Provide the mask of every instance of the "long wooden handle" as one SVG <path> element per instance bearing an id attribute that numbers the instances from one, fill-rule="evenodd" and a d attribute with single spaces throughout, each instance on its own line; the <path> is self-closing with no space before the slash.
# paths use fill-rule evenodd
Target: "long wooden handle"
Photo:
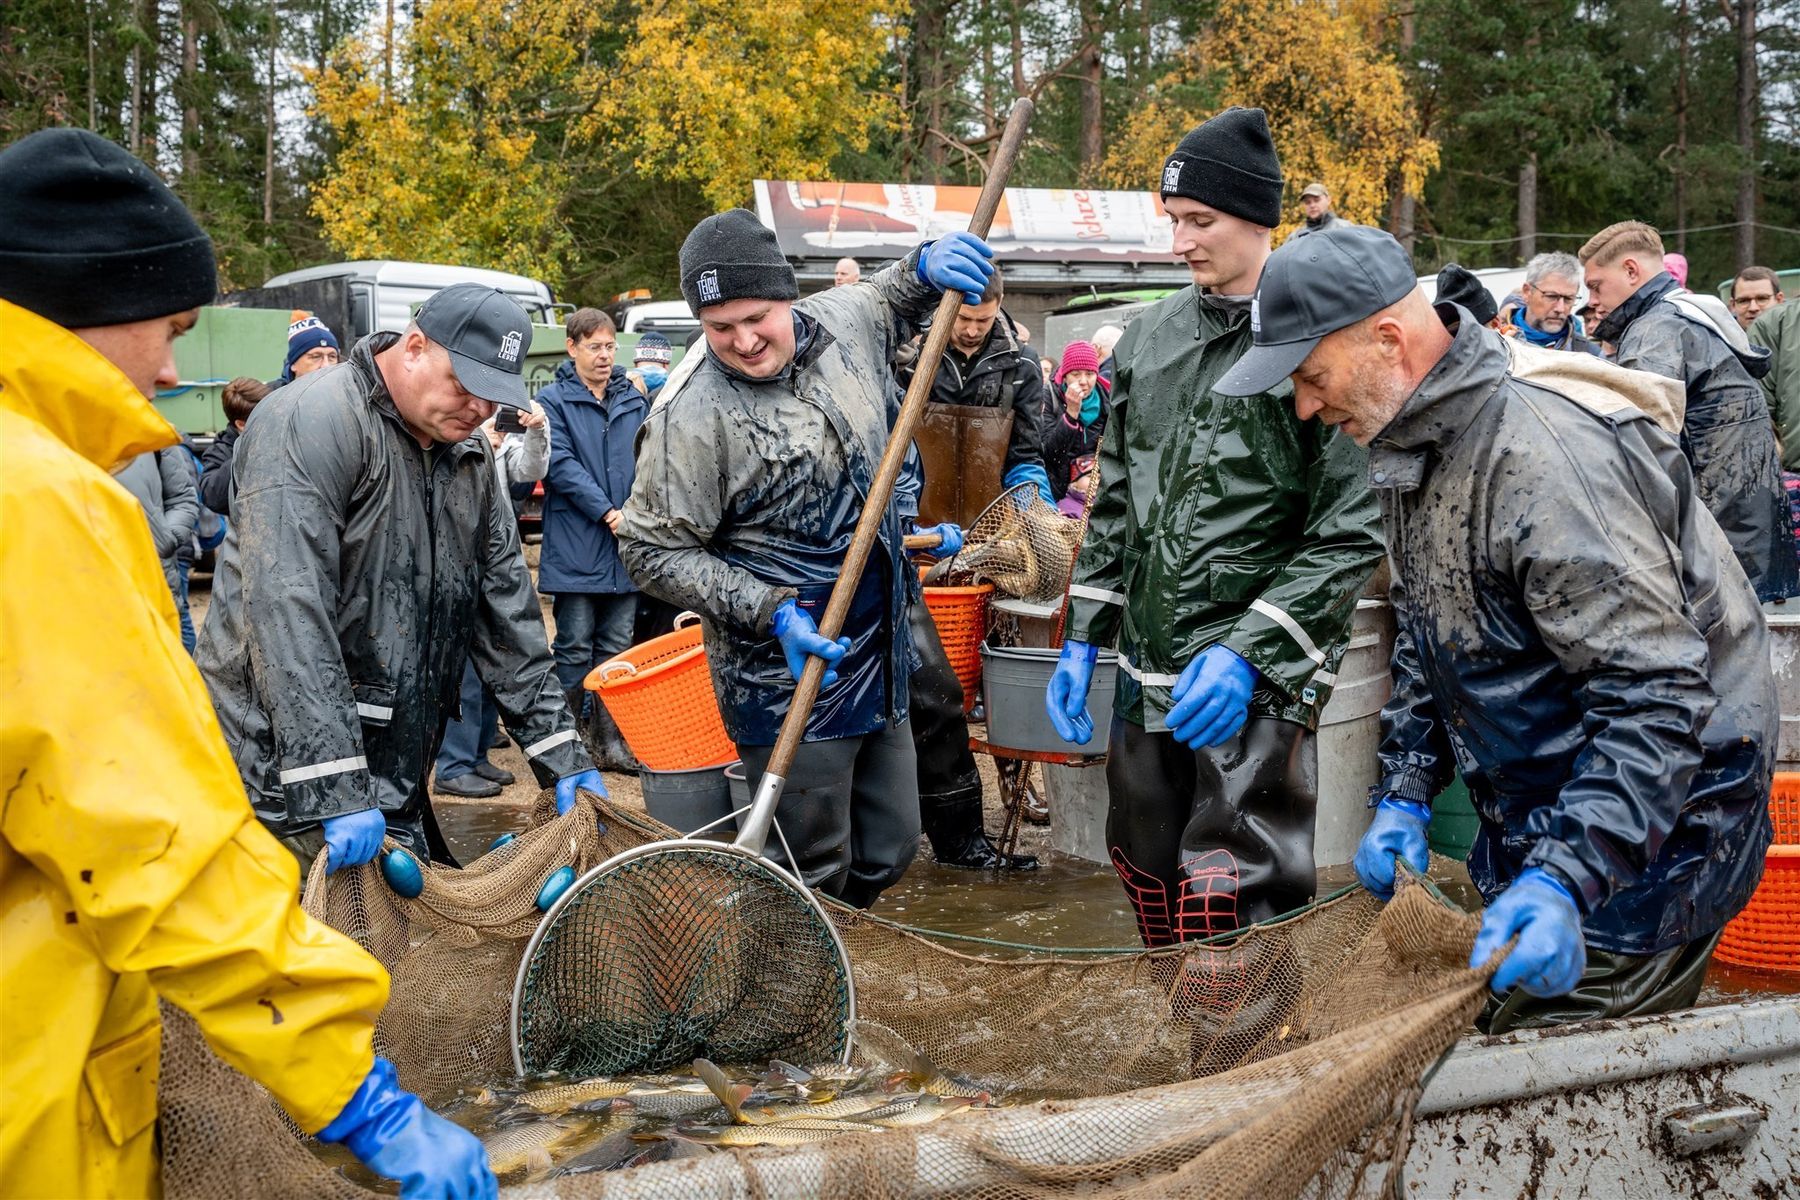
<path id="1" fill-rule="evenodd" d="M 839 635 L 868 558 L 879 535 L 879 529 L 916 428 L 921 420 L 939 362 L 952 332 L 956 313 L 965 302 L 961 291 L 949 290 L 942 296 L 915 367 L 913 378 L 889 437 L 837 581 L 818 627 L 822 636 L 833 640 Z M 983 238 L 988 233 L 1036 106 L 1023 96 L 1014 103 L 969 224 L 969 231 Z M 755 809 L 762 809 L 769 777 L 784 781 L 820 689 L 825 666 L 823 659 L 809 656 L 766 769 L 764 785 L 759 786 Z M 746 844 L 755 832 L 766 836 L 766 820 L 759 823 L 753 810 L 742 831 L 739 844 Z"/>
<path id="2" fill-rule="evenodd" d="M 943 539 L 941 534 L 932 533 L 930 534 L 916 534 L 906 535 L 903 540 L 903 547 L 907 550 L 915 550 L 934 549 L 942 544 Z"/>

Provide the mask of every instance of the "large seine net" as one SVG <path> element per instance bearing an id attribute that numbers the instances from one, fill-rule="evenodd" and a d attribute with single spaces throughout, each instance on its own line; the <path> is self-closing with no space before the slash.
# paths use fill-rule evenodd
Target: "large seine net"
<path id="1" fill-rule="evenodd" d="M 1482 1002 L 1485 976 L 1465 968 L 1476 922 L 1412 883 L 1385 907 L 1358 890 L 1223 945 L 1174 947 L 1134 954 L 1001 960 L 964 955 L 850 909 L 830 908 L 852 959 L 859 1015 L 893 1028 L 941 1067 L 1001 1087 L 1054 1099 L 969 1113 L 925 1127 L 851 1135 L 815 1145 L 732 1150 L 613 1172 L 557 1177 L 507 1194 L 570 1197 L 1234 1197 L 1339 1196 L 1373 1192 L 1402 1155 L 1421 1076 L 1467 1027 Z M 462 871 L 430 869 L 424 894 L 411 902 L 393 897 L 371 867 L 308 880 L 306 905 L 371 949 L 393 972 L 393 996 L 377 1027 L 377 1051 L 395 1060 L 402 1083 L 436 1100 L 510 1075 L 508 1005 L 519 958 L 537 917 L 531 904 L 542 880 L 561 864 L 583 869 L 671 831 L 638 813 L 587 797 L 568 817 L 548 819 L 548 797 L 539 799 L 540 825 Z M 165 1006 L 160 1112 L 165 1191 L 174 1198 L 371 1196 L 320 1161 L 261 1088 L 215 1058 L 186 1017 Z"/>
<path id="2" fill-rule="evenodd" d="M 991 582 L 1001 594 L 1035 602 L 1058 601 L 1065 593 L 1086 527 L 1086 519 L 1071 519 L 1041 497 L 1034 484 L 1024 482 L 1000 494 L 964 532 L 964 546 L 955 556 L 940 563 L 927 578 L 927 584 L 956 586 Z"/>

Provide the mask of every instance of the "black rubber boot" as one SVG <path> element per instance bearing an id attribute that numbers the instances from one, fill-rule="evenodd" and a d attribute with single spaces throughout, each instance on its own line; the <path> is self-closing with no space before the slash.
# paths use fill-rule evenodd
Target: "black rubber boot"
<path id="1" fill-rule="evenodd" d="M 982 827 L 981 791 L 977 787 L 946 794 L 920 796 L 921 821 L 938 863 L 944 866 L 981 870 L 1035 870 L 1040 862 L 1032 855 L 1004 854 L 995 846 Z"/>
<path id="2" fill-rule="evenodd" d="M 636 773 L 640 764 L 630 749 L 605 705 L 595 697 L 588 721 L 590 740 L 597 766 L 604 770 Z"/>

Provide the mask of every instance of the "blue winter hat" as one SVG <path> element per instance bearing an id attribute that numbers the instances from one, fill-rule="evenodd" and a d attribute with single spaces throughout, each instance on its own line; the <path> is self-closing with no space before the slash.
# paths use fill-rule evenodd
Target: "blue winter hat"
<path id="1" fill-rule="evenodd" d="M 291 379 L 294 364 L 305 354 L 318 347 L 328 347 L 336 351 L 341 351 L 338 341 L 329 329 L 315 316 L 308 314 L 291 323 L 288 332 L 288 347 L 283 373 L 284 378 Z"/>
<path id="2" fill-rule="evenodd" d="M 634 350 L 634 362 L 656 362 L 667 366 L 672 360 L 672 346 L 665 334 L 655 331 L 648 331 L 641 336 Z"/>

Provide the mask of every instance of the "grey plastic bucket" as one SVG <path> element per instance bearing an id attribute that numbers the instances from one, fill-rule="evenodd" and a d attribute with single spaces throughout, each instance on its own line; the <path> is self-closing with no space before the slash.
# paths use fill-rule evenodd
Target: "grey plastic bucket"
<path id="1" fill-rule="evenodd" d="M 752 803 L 752 795 L 744 764 L 740 761 L 729 765 L 724 772 L 729 790 L 730 811 L 736 812 L 746 808 Z"/>
<path id="2" fill-rule="evenodd" d="M 1051 724 L 1045 706 L 1046 690 L 1060 655 L 1060 648 L 993 647 L 984 642 L 980 648 L 983 664 L 983 690 L 986 702 L 988 743 L 1008 749 L 1068 753 L 1103 753 L 1106 749 L 1112 714 L 1117 666 L 1117 652 L 1102 649 L 1097 660 L 1088 697 L 1088 709 L 1096 734 L 1085 747 L 1063 741 Z"/>
<path id="3" fill-rule="evenodd" d="M 685 834 L 689 834 L 711 823 L 728 817 L 732 811 L 731 790 L 724 767 L 711 767 L 679 771 L 656 771 L 640 767 L 639 774 L 645 808 L 651 817 Z M 703 836 L 728 841 L 735 835 L 734 822 L 727 822 Z"/>

